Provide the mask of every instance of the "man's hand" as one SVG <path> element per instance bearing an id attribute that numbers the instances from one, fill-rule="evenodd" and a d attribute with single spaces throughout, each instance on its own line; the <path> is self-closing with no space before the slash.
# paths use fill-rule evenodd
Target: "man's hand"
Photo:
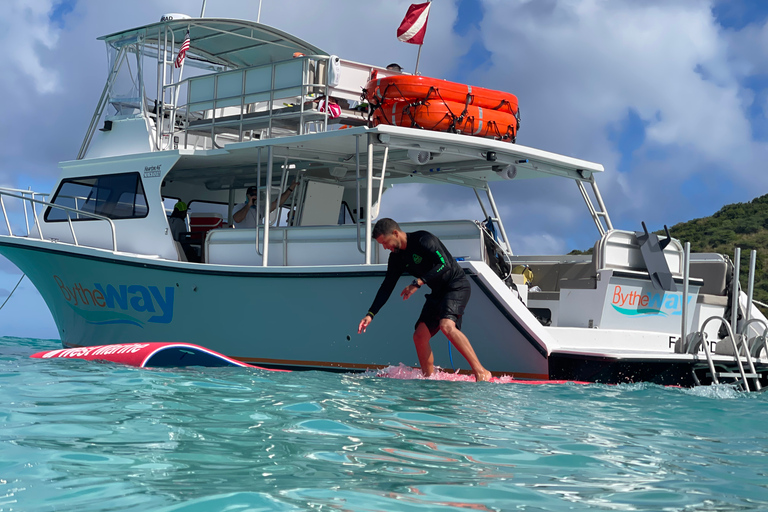
<path id="1" fill-rule="evenodd" d="M 412 284 L 408 286 L 400 293 L 404 300 L 407 300 L 412 294 L 416 292 L 419 288 Z"/>
<path id="2" fill-rule="evenodd" d="M 373 318 L 369 315 L 367 315 L 360 321 L 358 329 L 358 334 L 365 333 L 366 329 L 371 322 Z"/>

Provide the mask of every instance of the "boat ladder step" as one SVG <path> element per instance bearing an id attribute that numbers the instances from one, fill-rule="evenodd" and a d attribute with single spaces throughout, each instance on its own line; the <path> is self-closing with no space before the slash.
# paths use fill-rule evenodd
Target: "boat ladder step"
<path id="1" fill-rule="evenodd" d="M 717 372 L 716 374 L 718 378 L 733 378 L 740 379 L 743 377 L 755 379 L 759 379 L 759 374 L 755 373 L 747 373 L 743 374 L 734 372 Z"/>
<path id="2" fill-rule="evenodd" d="M 706 374 L 712 378 L 712 384 L 719 384 L 721 379 L 734 379 L 732 383 L 740 389 L 748 392 L 752 390 L 761 391 L 762 387 L 760 381 L 761 374 L 757 372 L 752 355 L 746 345 L 745 335 L 734 336 L 730 325 L 724 317 L 714 316 L 706 320 L 702 326 L 701 331 L 693 332 L 687 336 L 685 342 L 680 338 L 674 350 L 678 353 L 698 354 L 702 348 L 710 371 Z M 732 357 L 732 363 L 736 365 L 738 371 L 717 371 L 715 365 L 722 365 L 721 361 L 715 362 L 709 346 L 705 329 L 710 321 L 718 321 L 727 328 L 728 336 L 720 342 L 728 345 L 731 350 L 727 353 L 721 353 L 717 355 L 728 355 Z"/>

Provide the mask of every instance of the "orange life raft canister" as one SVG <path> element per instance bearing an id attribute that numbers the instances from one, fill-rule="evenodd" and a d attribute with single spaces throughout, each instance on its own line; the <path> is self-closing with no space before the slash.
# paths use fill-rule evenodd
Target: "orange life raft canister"
<path id="1" fill-rule="evenodd" d="M 465 134 L 469 135 L 515 141 L 519 124 L 518 99 L 513 94 L 437 79 L 419 76 L 401 75 L 369 80 L 363 95 L 373 108 L 372 119 L 373 125 L 385 124 Z"/>
<path id="2" fill-rule="evenodd" d="M 518 111 L 518 100 L 516 96 L 510 93 L 462 84 L 440 79 L 410 75 L 398 75 L 369 81 L 366 87 L 366 98 L 368 102 L 375 105 L 390 100 L 394 101 L 425 100 L 435 98 L 453 102 L 471 105 L 483 108 L 504 111 L 516 115 Z"/>
<path id="3" fill-rule="evenodd" d="M 484 108 L 471 105 L 465 108 L 466 104 L 433 99 L 425 102 L 412 103 L 405 101 L 386 101 L 379 106 L 373 114 L 373 125 L 385 124 L 464 134 L 468 135 L 506 140 L 514 142 L 516 137 L 518 121 L 514 115 L 507 112 Z"/>

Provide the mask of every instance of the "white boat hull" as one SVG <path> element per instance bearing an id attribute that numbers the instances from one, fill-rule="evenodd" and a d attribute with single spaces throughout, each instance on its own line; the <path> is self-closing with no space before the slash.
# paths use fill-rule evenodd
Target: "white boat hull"
<path id="1" fill-rule="evenodd" d="M 153 341 L 194 343 L 249 363 L 286 368 L 358 370 L 401 364 L 418 365 L 412 341 L 413 328 L 424 302 L 417 296 L 403 302 L 395 292 L 365 334 L 357 334 L 357 327 L 385 274 L 385 265 L 354 265 L 319 267 L 243 267 L 172 262 L 36 240 L 0 237 L 2 252 L 25 272 L 41 293 L 53 315 L 64 347 Z M 553 342 L 518 299 L 508 304 L 512 292 L 486 280 L 487 265 L 475 262 L 463 262 L 472 282 L 472 295 L 462 326 L 484 365 L 492 371 L 527 378 L 548 378 L 547 345 Z M 432 342 L 438 367 L 469 370 L 469 366 L 441 333 Z M 410 278 L 403 277 L 403 288 Z"/>

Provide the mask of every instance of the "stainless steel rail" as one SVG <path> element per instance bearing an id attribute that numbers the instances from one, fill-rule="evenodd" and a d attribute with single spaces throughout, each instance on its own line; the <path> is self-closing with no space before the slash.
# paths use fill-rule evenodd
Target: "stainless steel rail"
<path id="1" fill-rule="evenodd" d="M 81 246 L 78 242 L 71 216 L 72 213 L 108 222 L 111 230 L 112 244 L 113 253 L 117 251 L 116 236 L 116 230 L 113 220 L 105 216 L 85 211 L 32 198 L 10 193 L 5 189 L 0 189 L 0 204 L 9 236 L 14 237 L 20 237 L 20 235 L 14 235 L 5 206 L 4 196 L 21 200 L 25 208 L 25 222 L 26 220 L 26 202 L 29 202 L 32 208 L 35 224 L 40 240 L 44 240 L 40 223 L 35 205 L 38 204 L 48 207 L 55 208 L 65 211 L 67 215 L 67 219 L 75 246 Z M 27 226 L 27 238 L 30 234 L 29 229 Z"/>

